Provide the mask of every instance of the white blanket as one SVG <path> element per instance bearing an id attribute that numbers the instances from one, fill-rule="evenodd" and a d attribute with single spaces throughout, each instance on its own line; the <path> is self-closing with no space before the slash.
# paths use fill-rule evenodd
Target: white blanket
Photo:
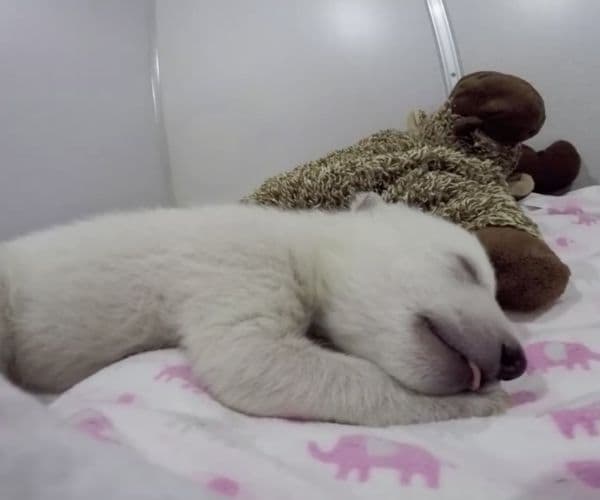
<path id="1" fill-rule="evenodd" d="M 151 464 L 133 450 L 126 447 L 109 447 L 68 426 L 32 396 L 17 389 L 0 376 L 0 500 L 215 500 L 223 496 L 216 493 L 206 492 L 190 481 L 155 465 Z"/>
<path id="2" fill-rule="evenodd" d="M 92 376 L 53 402 L 51 409 L 105 447 L 129 447 L 148 460 L 197 483 L 200 489 L 232 498 L 247 499 L 429 499 L 589 499 L 600 497 L 600 187 L 589 187 L 562 197 L 529 196 L 524 206 L 540 225 L 548 242 L 569 265 L 573 274 L 568 290 L 558 304 L 536 317 L 515 316 L 530 361 L 527 375 L 506 385 L 515 405 L 507 416 L 382 429 L 252 418 L 228 410 L 212 400 L 194 380 L 183 356 L 175 350 L 147 353 L 124 360 Z"/>

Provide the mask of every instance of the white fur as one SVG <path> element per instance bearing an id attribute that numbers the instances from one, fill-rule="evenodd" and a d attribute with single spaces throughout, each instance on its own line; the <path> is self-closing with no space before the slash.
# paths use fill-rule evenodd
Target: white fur
<path id="1" fill-rule="evenodd" d="M 387 425 L 491 414 L 504 408 L 505 396 L 495 385 L 479 393 L 460 392 L 469 387 L 471 371 L 457 350 L 492 374 L 498 367 L 501 343 L 516 343 L 494 297 L 493 271 L 478 241 L 467 232 L 440 219 L 401 206 L 376 203 L 371 199 L 358 199 L 353 212 L 288 212 L 248 205 L 221 206 L 192 209 L 166 209 L 104 216 L 26 236 L 0 246 L 0 301 L 5 313 L 0 329 L 0 353 L 8 371 L 22 385 L 35 391 L 62 391 L 105 365 L 135 352 L 182 344 L 202 380 L 221 403 L 249 414 L 291 416 L 359 424 Z M 420 318 L 424 315 L 448 327 L 451 349 L 428 331 Z M 325 334 L 341 352 L 317 346 L 306 337 L 308 328 Z M 458 255 L 469 261 L 477 274 L 476 283 L 459 264 Z"/>

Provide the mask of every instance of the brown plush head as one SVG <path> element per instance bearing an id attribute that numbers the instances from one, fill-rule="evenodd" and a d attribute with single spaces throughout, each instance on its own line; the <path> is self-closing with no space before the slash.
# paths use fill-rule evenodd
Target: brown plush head
<path id="1" fill-rule="evenodd" d="M 522 79 L 512 75 L 489 71 L 482 71 L 467 75 L 460 79 L 450 95 L 449 100 L 453 113 L 461 116 L 456 125 L 455 132 L 459 135 L 464 135 L 476 129 L 480 129 L 491 138 L 503 144 L 516 144 L 532 137 L 539 131 L 545 120 L 545 109 L 543 100 L 539 93 L 529 83 Z"/>

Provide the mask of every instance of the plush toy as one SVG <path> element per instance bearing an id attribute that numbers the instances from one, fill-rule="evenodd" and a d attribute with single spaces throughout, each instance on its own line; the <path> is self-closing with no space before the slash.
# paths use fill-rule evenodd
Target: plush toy
<path id="1" fill-rule="evenodd" d="M 520 154 L 520 143 L 537 133 L 545 119 L 544 103 L 537 91 L 527 82 L 514 76 L 493 72 L 477 72 L 461 79 L 444 105 L 431 115 L 419 110 L 409 115 L 408 131 L 385 130 L 370 136 L 353 145 L 269 179 L 244 201 L 276 206 L 291 209 L 336 209 L 347 207 L 357 192 L 376 191 L 388 202 L 404 202 L 448 219 L 474 232 L 488 252 L 496 272 L 498 283 L 497 299 L 505 309 L 529 311 L 549 305 L 561 295 L 568 281 L 570 272 L 541 238 L 537 227 L 523 212 L 509 190 L 508 177 L 513 173 Z"/>
<path id="2" fill-rule="evenodd" d="M 514 180 L 527 178 L 531 178 L 531 191 L 543 194 L 550 194 L 563 191 L 571 185 L 579 173 L 581 164 L 581 158 L 575 147 L 569 141 L 560 140 L 553 143 L 545 149 L 537 152 L 527 145 L 522 145 L 522 152 L 515 170 L 516 176 Z M 520 198 L 525 191 L 512 193 Z"/>
<path id="3" fill-rule="evenodd" d="M 514 76 L 495 72 L 484 71 L 470 74 L 462 79 L 452 92 L 450 98 L 452 110 L 458 117 L 455 126 L 455 134 L 464 135 L 478 129 L 500 143 L 508 145 L 515 145 L 535 135 L 541 128 L 545 120 L 544 102 L 538 92 L 527 82 Z M 576 148 L 567 141 L 561 140 L 555 142 L 545 149 L 537 152 L 527 145 L 522 145 L 521 153 L 513 174 L 508 178 L 511 193 L 518 199 L 523 198 L 532 191 L 544 194 L 551 194 L 562 190 L 570 186 L 579 173 L 581 160 Z"/>

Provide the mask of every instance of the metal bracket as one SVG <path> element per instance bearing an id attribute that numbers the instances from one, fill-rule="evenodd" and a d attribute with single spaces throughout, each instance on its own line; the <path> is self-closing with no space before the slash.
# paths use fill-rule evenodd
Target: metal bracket
<path id="1" fill-rule="evenodd" d="M 452 31 L 450 25 L 444 0 L 426 0 L 426 2 L 436 39 L 438 51 L 441 63 L 447 96 L 462 76 L 462 71 Z"/>

